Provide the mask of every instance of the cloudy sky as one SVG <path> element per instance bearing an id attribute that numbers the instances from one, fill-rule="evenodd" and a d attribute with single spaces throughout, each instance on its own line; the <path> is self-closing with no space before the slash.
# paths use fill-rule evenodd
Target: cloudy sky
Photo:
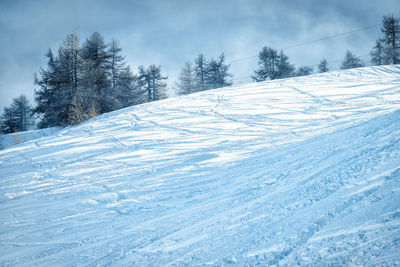
<path id="1" fill-rule="evenodd" d="M 322 58 L 326 58 L 331 69 L 336 69 L 347 49 L 369 62 L 368 54 L 380 33 L 380 26 L 383 15 L 388 14 L 400 15 L 400 0 L 305 0 L 301 1 L 257 0 L 155 0 L 131 1 L 117 0 L 113 1 L 101 0 L 35 0 L 0 0 L 0 109 L 11 103 L 12 98 L 24 93 L 32 100 L 34 93 L 33 77 L 35 72 L 46 65 L 46 59 L 44 55 L 48 48 L 57 49 L 66 33 L 77 29 L 82 42 L 94 31 L 100 32 L 108 42 L 113 38 L 118 40 L 128 63 L 135 71 L 139 65 L 160 64 L 164 74 L 169 76 L 169 88 L 173 85 L 185 61 L 192 60 L 200 53 L 204 53 L 208 58 L 215 57 L 224 52 L 231 67 L 235 84 L 248 82 L 252 73 L 257 66 L 257 54 L 263 46 L 270 46 L 278 49 L 285 48 L 285 52 L 295 66 L 308 65 L 316 66 Z M 362 30 L 301 46 L 295 45 L 358 29 Z"/>

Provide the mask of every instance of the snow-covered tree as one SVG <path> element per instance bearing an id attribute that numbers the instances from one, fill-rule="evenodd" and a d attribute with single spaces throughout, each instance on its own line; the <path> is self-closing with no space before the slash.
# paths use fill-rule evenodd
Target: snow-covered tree
<path id="1" fill-rule="evenodd" d="M 322 59 L 320 62 L 319 66 L 318 64 L 319 73 L 329 72 L 327 71 L 329 71 L 327 61 L 326 59 Z"/>
<path id="2" fill-rule="evenodd" d="M 361 59 L 353 54 L 349 51 L 347 51 L 346 54 L 345 58 L 341 64 L 341 68 L 342 70 L 347 69 L 362 67 L 364 66 L 364 64 Z"/>
<path id="3" fill-rule="evenodd" d="M 191 63 L 187 61 L 182 69 L 182 70 L 178 79 L 178 83 L 177 81 L 176 86 L 178 90 L 178 94 L 181 95 L 189 94 L 194 92 L 197 91 L 196 77 L 196 73 Z"/>

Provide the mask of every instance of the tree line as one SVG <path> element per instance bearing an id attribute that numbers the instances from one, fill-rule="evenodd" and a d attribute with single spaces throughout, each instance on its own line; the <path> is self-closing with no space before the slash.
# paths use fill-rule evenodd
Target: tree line
<path id="1" fill-rule="evenodd" d="M 194 64 L 191 62 L 186 62 L 181 72 L 176 85 L 178 92 L 178 94 L 182 95 L 216 88 L 228 86 L 232 85 L 232 82 L 228 79 L 233 76 L 229 71 L 230 65 L 225 64 L 225 57 L 223 53 L 216 59 L 212 58 L 208 61 L 203 54 L 198 55 L 194 60 Z"/>
<path id="2" fill-rule="evenodd" d="M 37 127 L 42 128 L 72 125 L 104 113 L 130 106 L 166 98 L 166 83 L 167 77 L 162 74 L 161 67 L 153 64 L 147 67 L 139 66 L 135 75 L 121 54 L 122 50 L 116 40 L 106 43 L 101 35 L 96 32 L 91 35 L 81 44 L 76 32 L 68 33 L 55 54 L 50 48 L 46 54 L 47 66 L 41 69 L 35 77 L 35 105 L 32 107 L 24 95 L 14 99 L 10 107 L 5 107 L 0 117 L 0 129 L 3 134 L 28 130 L 34 125 L 34 117 L 38 121 Z M 193 62 L 189 61 L 184 64 L 175 87 L 179 95 L 183 95 L 206 90 L 232 85 L 230 67 L 225 61 L 225 57 L 223 53 L 216 59 L 207 59 L 205 55 L 201 54 L 196 57 Z M 289 62 L 289 58 L 283 51 L 268 47 L 263 47 L 258 55 L 258 66 L 251 77 L 253 81 L 258 82 L 283 78 L 308 75 L 314 72 L 312 66 L 301 66 L 297 68 Z M 400 64 L 400 18 L 389 15 L 383 17 L 381 35 L 377 40 L 370 54 L 372 65 Z M 340 66 L 341 70 L 365 66 L 364 62 L 348 50 Z M 329 71 L 327 59 L 322 59 L 318 66 L 318 73 Z"/>
<path id="3" fill-rule="evenodd" d="M 116 39 L 107 44 L 101 35 L 95 31 L 81 46 L 77 33 L 68 33 L 55 55 L 50 48 L 47 54 L 47 67 L 40 69 L 39 75 L 35 77 L 35 84 L 40 88 L 34 92 L 36 105 L 33 111 L 40 119 L 39 126 L 41 128 L 56 126 L 64 126 L 78 123 L 94 116 L 129 106 L 166 98 L 165 89 L 167 84 L 163 81 L 168 78 L 162 75 L 160 66 L 152 65 L 148 67 L 140 66 L 137 74 L 133 74 L 130 67 L 126 65 L 125 60 L 121 53 L 121 49 Z"/>

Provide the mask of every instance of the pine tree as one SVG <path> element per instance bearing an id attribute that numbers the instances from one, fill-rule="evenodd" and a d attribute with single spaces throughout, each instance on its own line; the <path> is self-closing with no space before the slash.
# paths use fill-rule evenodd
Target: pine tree
<path id="1" fill-rule="evenodd" d="M 203 54 L 199 54 L 197 58 L 195 58 L 195 70 L 196 86 L 196 90 L 194 91 L 203 91 L 207 89 L 206 87 L 206 83 L 207 67 L 208 63 L 204 55 Z"/>
<path id="2" fill-rule="evenodd" d="M 319 72 L 320 73 L 328 72 L 329 70 L 327 64 L 327 60 L 325 59 L 323 59 L 318 66 Z"/>
<path id="3" fill-rule="evenodd" d="M 276 79 L 278 75 L 278 54 L 277 50 L 274 49 L 269 47 L 263 47 L 263 48 L 259 53 L 258 58 L 259 56 L 258 66 L 259 64 L 259 69 L 255 71 L 255 75 L 251 77 L 254 81 L 259 82 L 264 81 L 269 79 L 270 80 Z"/>
<path id="4" fill-rule="evenodd" d="M 63 41 L 63 42 L 58 51 L 58 64 L 59 76 L 58 78 L 59 86 L 57 94 L 57 99 L 54 100 L 57 107 L 58 119 L 61 125 L 68 125 L 70 104 L 71 106 L 73 99 L 78 92 L 81 80 L 80 81 L 79 73 L 81 66 L 80 50 L 80 46 L 79 39 L 76 32 L 71 33 L 67 34 Z"/>
<path id="5" fill-rule="evenodd" d="M 118 42 L 114 38 L 110 43 L 108 51 L 110 55 L 110 64 L 111 88 L 114 90 L 119 82 L 118 80 L 120 79 L 120 74 L 125 67 L 124 58 L 120 53 L 122 50 L 119 46 Z"/>
<path id="6" fill-rule="evenodd" d="M 196 74 L 191 63 L 190 62 L 186 62 L 182 70 L 178 79 L 178 81 L 176 84 L 178 90 L 178 94 L 180 95 L 184 95 L 192 93 L 196 91 L 197 91 L 196 82 Z"/>
<path id="7" fill-rule="evenodd" d="M 35 88 L 35 98 L 36 106 L 34 109 L 34 113 L 39 116 L 40 120 L 39 125 L 40 128 L 45 128 L 55 126 L 61 126 L 65 125 L 63 121 L 60 120 L 59 111 L 59 103 L 62 98 L 60 94 L 61 90 L 61 73 L 58 60 L 54 55 L 51 49 L 49 49 L 45 56 L 48 58 L 47 65 L 47 69 L 41 68 L 39 72 L 39 78 L 35 73 L 35 85 L 40 87 L 36 90 Z"/>
<path id="8" fill-rule="evenodd" d="M 63 69 L 66 83 L 70 88 L 70 94 L 72 97 L 77 93 L 79 84 L 79 72 L 81 67 L 80 48 L 80 44 L 79 37 L 75 31 L 66 35 L 62 44 L 59 50 L 59 58 L 60 64 L 63 64 Z"/>
<path id="9" fill-rule="evenodd" d="M 39 90 L 35 91 L 35 98 L 37 105 L 34 111 L 42 118 L 39 127 L 63 126 L 68 125 L 69 107 L 74 97 L 78 92 L 80 84 L 80 79 L 79 75 L 81 64 L 79 38 L 75 32 L 67 34 L 58 50 L 56 58 L 50 49 L 46 55 L 48 59 L 47 69 L 41 69 L 38 78 L 35 74 L 35 84 L 39 86 Z"/>
<path id="10" fill-rule="evenodd" d="M 382 39 L 378 39 L 377 41 L 376 39 L 376 43 L 373 49 L 370 53 L 371 57 L 371 63 L 374 65 L 380 65 L 384 64 L 385 59 L 384 54 L 384 48 L 383 41 Z"/>
<path id="11" fill-rule="evenodd" d="M 117 109 L 146 102 L 145 94 L 147 93 L 147 101 L 157 100 L 166 97 L 165 90 L 166 85 L 163 81 L 167 78 L 161 75 L 160 67 L 152 65 L 147 69 L 140 68 L 139 76 L 135 76 L 125 62 L 117 41 L 113 40 L 109 45 L 105 43 L 103 38 L 99 33 L 95 32 L 80 46 L 78 35 L 74 32 L 66 35 L 55 56 L 50 48 L 46 56 L 48 60 L 46 68 L 41 68 L 38 75 L 35 74 L 35 96 L 36 106 L 34 110 L 40 120 L 39 127 L 64 126 L 77 123 L 97 115 Z"/>
<path id="12" fill-rule="evenodd" d="M 293 76 L 294 70 L 295 72 L 295 67 L 289 63 L 289 58 L 283 52 L 283 50 L 281 50 L 279 55 L 278 58 L 278 66 L 277 64 L 278 70 L 278 77 L 276 78 L 285 78 Z"/>
<path id="13" fill-rule="evenodd" d="M 264 47 L 259 54 L 259 59 L 258 66 L 259 64 L 259 69 L 255 71 L 255 75 L 251 78 L 257 82 L 264 81 L 268 79 L 271 80 L 290 77 L 294 75 L 295 67 L 289 63 L 288 55 L 287 57 L 282 51 L 282 49 L 278 55 L 278 51 L 272 48 L 268 47 Z"/>
<path id="14" fill-rule="evenodd" d="M 119 78 L 117 83 L 118 93 L 116 96 L 118 102 L 122 105 L 118 108 L 128 107 L 129 106 L 141 104 L 146 102 L 146 90 L 140 86 L 139 86 L 138 82 L 138 78 L 134 75 L 132 73 L 129 66 L 125 66 L 121 71 L 119 75 Z"/>
<path id="15" fill-rule="evenodd" d="M 301 66 L 301 68 L 300 66 L 296 72 L 296 75 L 294 76 L 305 76 L 309 75 L 313 72 L 313 68 L 309 66 Z"/>
<path id="16" fill-rule="evenodd" d="M 206 89 L 211 89 L 223 87 L 232 85 L 232 83 L 227 79 L 233 75 L 229 73 L 229 68 L 230 66 L 225 64 L 225 57 L 223 53 L 222 53 L 218 59 L 219 60 L 211 59 L 207 66 L 206 71 Z"/>
<path id="17" fill-rule="evenodd" d="M 139 67 L 138 83 L 143 89 L 147 91 L 147 101 L 149 102 L 158 100 L 166 98 L 165 87 L 166 89 L 166 83 L 163 81 L 168 78 L 161 75 L 161 66 L 157 66 L 153 64 L 146 69 L 142 66 Z"/>
<path id="18" fill-rule="evenodd" d="M 136 82 L 136 77 L 132 73 L 129 66 L 126 67 L 125 58 L 120 54 L 122 50 L 119 46 L 118 42 L 114 38 L 109 46 L 108 51 L 110 55 L 110 80 L 111 84 L 110 101 L 110 108 L 114 110 L 130 106 L 141 103 L 143 103 L 142 97 L 140 95 L 137 83 Z"/>
<path id="19" fill-rule="evenodd" d="M 24 95 L 20 95 L 20 96 L 14 99 L 11 108 L 16 117 L 18 121 L 17 126 L 17 130 L 20 131 L 25 131 L 29 130 L 32 125 L 32 108 L 26 96 Z"/>
<path id="20" fill-rule="evenodd" d="M 341 70 L 348 69 L 362 67 L 364 66 L 364 64 L 361 59 L 354 55 L 349 51 L 347 51 L 346 54 L 345 58 L 342 63 L 341 66 Z"/>
<path id="21" fill-rule="evenodd" d="M 86 104 L 89 110 L 93 108 L 97 110 L 102 114 L 113 110 L 112 105 L 112 97 L 110 73 L 111 56 L 108 50 L 108 46 L 104 41 L 103 37 L 99 33 L 95 32 L 87 39 L 82 48 L 83 70 L 83 78 L 85 91 L 81 93 L 90 102 Z"/>
<path id="22" fill-rule="evenodd" d="M 32 108 L 28 100 L 24 94 L 14 99 L 10 107 L 5 107 L 0 119 L 1 132 L 6 133 L 11 133 L 25 131 L 29 130 L 33 124 L 32 119 Z"/>
<path id="23" fill-rule="evenodd" d="M 17 132 L 17 123 L 14 117 L 11 107 L 5 107 L 2 114 L 1 113 L 0 122 L 0 127 L 1 133 L 6 134 Z"/>
<path id="24" fill-rule="evenodd" d="M 383 51 L 384 57 L 384 64 L 400 64 L 400 18 L 395 17 L 392 15 L 384 16 L 383 21 L 383 25 L 382 29 L 384 47 Z"/>

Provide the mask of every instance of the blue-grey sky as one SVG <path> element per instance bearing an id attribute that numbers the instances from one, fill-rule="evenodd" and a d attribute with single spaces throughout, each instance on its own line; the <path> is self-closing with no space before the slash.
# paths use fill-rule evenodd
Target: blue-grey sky
<path id="1" fill-rule="evenodd" d="M 231 67 L 235 84 L 250 81 L 249 77 L 257 67 L 257 57 L 237 61 L 233 60 L 249 57 L 257 54 L 263 46 L 271 46 L 278 49 L 336 34 L 381 23 L 382 15 L 389 14 L 400 15 L 400 0 L 305 0 L 301 1 L 257 0 L 149 0 L 145 1 L 127 0 L 35 0 L 0 0 L 0 108 L 10 104 L 13 98 L 23 93 L 33 100 L 34 89 L 33 82 L 34 73 L 46 65 L 46 59 L 44 55 L 48 48 L 57 49 L 66 33 L 77 29 L 82 42 L 94 31 L 100 32 L 108 42 L 115 37 L 119 42 L 127 62 L 135 72 L 139 65 L 160 64 L 164 74 L 169 76 L 169 89 L 174 84 L 185 61 L 191 60 L 201 52 L 209 58 L 218 56 L 221 52 L 225 53 L 227 62 L 233 61 Z M 322 58 L 326 58 L 332 69 L 337 68 L 347 49 L 369 61 L 368 54 L 380 33 L 380 25 L 358 32 L 285 50 L 291 62 L 297 66 L 304 65 L 317 65 Z"/>

